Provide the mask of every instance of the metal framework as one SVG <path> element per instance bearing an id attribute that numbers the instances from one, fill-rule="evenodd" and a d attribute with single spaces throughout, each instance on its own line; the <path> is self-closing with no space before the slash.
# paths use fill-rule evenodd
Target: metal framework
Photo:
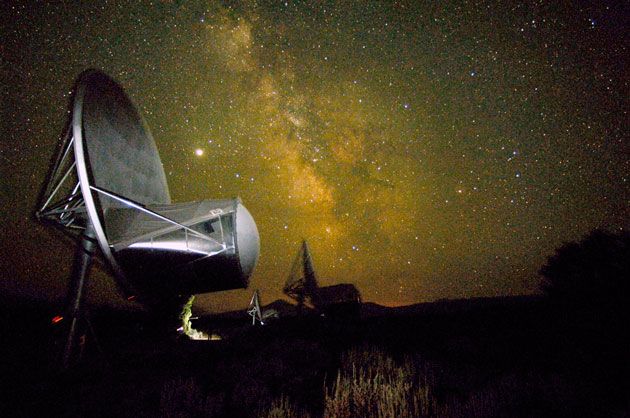
<path id="1" fill-rule="evenodd" d="M 62 230 L 71 232 L 76 238 L 86 228 L 87 218 L 85 207 L 76 170 L 76 162 L 74 158 L 74 139 L 67 129 L 54 165 L 41 197 L 36 216 L 38 220 L 60 226 Z"/>
<path id="2" fill-rule="evenodd" d="M 90 217 L 86 208 L 85 195 L 81 189 L 80 175 L 77 166 L 75 141 L 70 129 L 66 131 L 61 148 L 43 192 L 36 214 L 37 219 L 42 222 L 52 224 L 76 239 L 80 239 L 89 224 L 92 229 L 98 223 L 105 236 L 105 228 L 100 222 L 101 217 L 97 214 Z M 216 250 L 201 253 L 206 256 L 213 256 L 224 252 L 229 249 L 233 249 L 233 243 L 229 248 L 224 239 L 223 224 L 219 222 L 219 240 L 172 219 L 146 207 L 142 204 L 116 194 L 110 191 L 88 184 L 88 190 L 116 202 L 119 207 L 109 208 L 110 212 L 125 208 L 140 212 L 154 219 L 184 231 L 185 237 L 183 243 L 186 247 L 176 249 L 195 252 L 195 249 L 188 245 L 190 236 L 208 241 Z M 111 253 L 110 244 L 106 237 L 104 246 L 97 234 L 93 239 L 99 240 L 100 247 L 118 278 L 124 278 L 124 273 Z M 152 239 L 149 243 L 136 243 L 129 246 L 135 248 L 159 248 L 159 244 Z M 212 210 L 207 220 L 218 219 L 227 212 L 218 208 Z M 129 289 L 123 289 L 128 293 L 134 293 Z M 96 234 L 92 230 L 91 235 Z"/>

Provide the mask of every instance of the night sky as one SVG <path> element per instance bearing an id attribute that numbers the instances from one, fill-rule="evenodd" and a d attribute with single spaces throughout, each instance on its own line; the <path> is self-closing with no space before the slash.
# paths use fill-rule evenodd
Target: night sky
<path id="1" fill-rule="evenodd" d="M 175 202 L 240 196 L 256 220 L 261 238 L 261 255 L 248 290 L 200 296 L 195 306 L 211 311 L 246 307 L 252 290 L 259 287 L 264 304 L 279 297 L 302 238 L 308 240 L 321 286 L 350 281 L 358 286 L 365 300 L 392 306 L 448 298 L 530 294 L 538 291 L 538 269 L 562 242 L 575 240 L 597 227 L 613 230 L 629 228 L 628 67 L 628 10 L 621 5 L 556 2 L 426 2 L 254 2 L 110 2 L 78 7 L 71 2 L 3 3 L 0 46 L 2 89 L 0 156 L 0 268 L 3 293 L 22 298 L 60 298 L 64 293 L 74 249 L 55 231 L 36 224 L 32 214 L 52 156 L 66 122 L 69 96 L 75 77 L 86 68 L 100 68 L 120 82 L 139 107 L 153 133 Z M 108 275 L 95 270 L 89 297 L 95 303 L 117 304 L 121 301 Z"/>

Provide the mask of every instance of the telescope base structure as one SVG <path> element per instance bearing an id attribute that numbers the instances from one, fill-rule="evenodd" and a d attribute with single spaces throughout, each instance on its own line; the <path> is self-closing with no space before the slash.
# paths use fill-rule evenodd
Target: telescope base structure
<path id="1" fill-rule="evenodd" d="M 68 369 L 71 365 L 77 349 L 77 338 L 79 331 L 89 331 L 94 334 L 93 330 L 85 312 L 84 303 L 84 296 L 86 288 L 86 284 L 92 263 L 93 257 L 97 247 L 94 231 L 90 224 L 88 223 L 77 246 L 68 295 L 68 305 L 67 310 L 70 321 L 70 325 L 62 354 L 61 365 L 63 369 Z M 86 327 L 89 329 L 81 329 Z"/>

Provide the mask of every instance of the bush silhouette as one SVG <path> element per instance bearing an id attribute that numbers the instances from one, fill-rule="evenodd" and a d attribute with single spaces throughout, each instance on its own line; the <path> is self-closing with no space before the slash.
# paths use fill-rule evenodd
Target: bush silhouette
<path id="1" fill-rule="evenodd" d="M 624 231 L 613 233 L 595 229 L 578 242 L 564 243 L 539 271 L 543 277 L 542 290 L 547 294 L 553 316 L 552 320 L 557 326 L 554 342 L 559 345 L 559 360 L 569 372 L 579 391 L 591 394 L 583 400 L 597 411 L 603 404 L 627 405 L 627 394 L 630 389 L 630 366 L 627 343 L 630 339 L 630 263 L 630 233 Z"/>
<path id="2" fill-rule="evenodd" d="M 582 315 L 601 324 L 611 321 L 617 323 L 621 320 L 628 319 L 630 296 L 630 233 L 624 231 L 615 233 L 599 230 L 594 230 L 578 242 L 566 243 L 556 250 L 555 254 L 549 257 L 546 263 L 539 272 L 543 276 L 542 289 L 553 301 L 578 317 Z"/>

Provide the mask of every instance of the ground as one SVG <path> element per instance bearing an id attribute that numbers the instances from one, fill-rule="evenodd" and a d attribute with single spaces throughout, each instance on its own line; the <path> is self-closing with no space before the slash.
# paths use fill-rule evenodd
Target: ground
<path id="1" fill-rule="evenodd" d="M 3 393 L 1 416 L 32 416 L 41 411 L 57 416 L 221 416 L 225 417 L 274 416 L 358 416 L 379 413 L 375 408 L 391 407 L 406 411 L 406 416 L 582 416 L 628 416 L 628 360 L 613 342 L 571 327 L 543 297 L 447 301 L 394 309 L 365 304 L 360 318 L 323 318 L 315 314 L 281 318 L 265 327 L 252 327 L 246 314 L 201 317 L 194 326 L 224 339 L 217 341 L 192 341 L 162 328 L 146 314 L 104 310 L 92 312 L 92 319 L 101 351 L 88 335 L 83 357 L 70 371 L 58 371 L 56 360 L 60 328 L 50 323 L 54 309 L 44 305 L 19 310 L 7 304 L 3 317 Z"/>

